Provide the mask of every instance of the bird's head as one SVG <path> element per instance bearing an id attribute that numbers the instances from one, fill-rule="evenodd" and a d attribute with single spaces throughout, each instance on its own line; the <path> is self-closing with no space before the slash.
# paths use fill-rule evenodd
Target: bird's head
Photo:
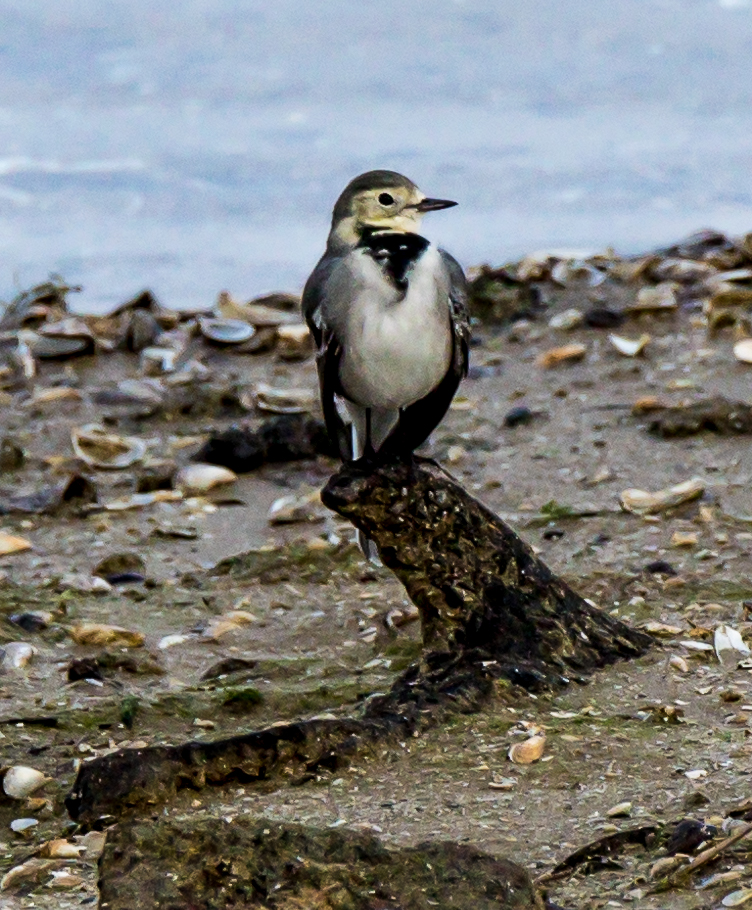
<path id="1" fill-rule="evenodd" d="M 418 233 L 423 214 L 457 205 L 453 201 L 429 198 L 409 179 L 393 171 L 378 170 L 365 173 L 352 180 L 341 194 L 334 207 L 330 237 L 330 244 L 352 246 L 357 244 L 366 230 L 391 231 Z"/>

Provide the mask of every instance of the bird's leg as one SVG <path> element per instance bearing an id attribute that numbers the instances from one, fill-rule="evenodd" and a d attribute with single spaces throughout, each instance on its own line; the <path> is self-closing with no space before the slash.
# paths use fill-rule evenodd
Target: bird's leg
<path id="1" fill-rule="evenodd" d="M 365 408 L 365 437 L 362 454 L 352 464 L 357 468 L 370 470 L 377 461 L 377 455 L 372 443 L 372 410 L 369 408 Z"/>

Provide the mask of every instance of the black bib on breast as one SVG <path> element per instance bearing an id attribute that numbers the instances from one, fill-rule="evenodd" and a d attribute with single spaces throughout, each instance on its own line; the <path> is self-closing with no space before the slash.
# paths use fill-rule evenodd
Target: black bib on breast
<path id="1" fill-rule="evenodd" d="M 374 260 L 378 262 L 388 279 L 402 292 L 406 291 L 408 283 L 407 274 L 411 266 L 416 262 L 429 246 L 429 240 L 419 235 L 407 232 L 385 232 L 367 228 L 363 232 L 358 247 L 366 249 Z"/>

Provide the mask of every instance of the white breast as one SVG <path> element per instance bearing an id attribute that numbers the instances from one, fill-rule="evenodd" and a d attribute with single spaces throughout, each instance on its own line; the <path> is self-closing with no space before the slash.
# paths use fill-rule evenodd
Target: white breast
<path id="1" fill-rule="evenodd" d="M 349 308 L 344 354 L 340 367 L 340 377 L 344 391 L 352 400 L 365 407 L 391 409 L 407 407 L 425 396 L 439 384 L 446 374 L 450 363 L 452 340 L 444 265 L 437 249 L 430 245 L 413 267 L 408 276 L 408 288 L 404 297 L 388 282 L 377 263 L 364 251 L 358 251 L 359 288 Z"/>

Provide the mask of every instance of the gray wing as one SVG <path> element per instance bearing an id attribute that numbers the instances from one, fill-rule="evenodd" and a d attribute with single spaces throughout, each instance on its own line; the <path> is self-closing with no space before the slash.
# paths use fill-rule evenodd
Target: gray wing
<path id="1" fill-rule="evenodd" d="M 322 410 L 329 437 L 337 444 L 343 460 L 351 460 L 352 448 L 349 431 L 337 409 L 335 396 L 341 394 L 339 378 L 339 363 L 342 353 L 342 346 L 333 326 L 327 322 L 325 303 L 329 289 L 329 281 L 335 269 L 341 262 L 341 257 L 325 254 L 315 268 L 305 285 L 302 297 L 302 312 L 317 347 L 317 362 Z"/>
<path id="2" fill-rule="evenodd" d="M 454 336 L 454 357 L 453 368 L 462 379 L 467 376 L 469 365 L 470 319 L 468 301 L 468 284 L 462 268 L 458 262 L 446 251 L 440 248 L 439 252 L 448 274 L 450 285 L 449 291 L 450 315 Z"/>

